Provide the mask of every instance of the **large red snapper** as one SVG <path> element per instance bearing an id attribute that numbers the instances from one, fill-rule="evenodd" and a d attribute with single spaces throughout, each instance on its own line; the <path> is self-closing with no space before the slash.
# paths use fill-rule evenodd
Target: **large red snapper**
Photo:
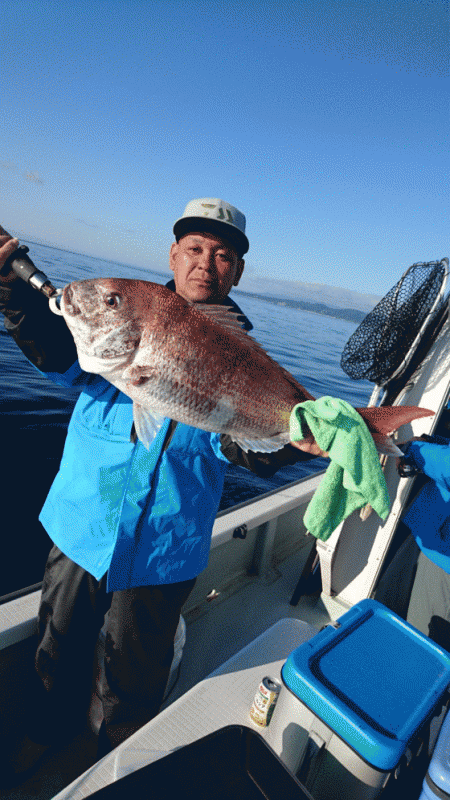
<path id="1" fill-rule="evenodd" d="M 85 371 L 101 375 L 134 400 L 134 419 L 138 437 L 148 447 L 164 416 L 205 430 L 226 433 L 245 450 L 267 452 L 279 449 L 289 441 L 289 422 L 291 411 L 297 403 L 315 398 L 294 377 L 272 359 L 255 340 L 242 329 L 234 312 L 223 306 L 201 304 L 193 305 L 163 286 L 139 280 L 117 279 L 98 279 L 73 282 L 64 288 L 61 301 L 61 312 L 74 338 L 80 364 Z M 415 418 L 432 414 L 430 410 L 414 407 L 357 408 L 376 441 Z"/>

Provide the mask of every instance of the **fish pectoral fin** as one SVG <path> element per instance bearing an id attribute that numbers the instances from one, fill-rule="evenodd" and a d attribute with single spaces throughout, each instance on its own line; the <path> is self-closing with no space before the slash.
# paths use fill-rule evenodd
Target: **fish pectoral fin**
<path id="1" fill-rule="evenodd" d="M 289 433 L 282 433 L 275 436 L 263 438 L 246 436 L 239 436 L 231 435 L 232 440 L 245 452 L 257 452 L 264 453 L 275 452 L 283 448 L 290 440 Z"/>
<path id="2" fill-rule="evenodd" d="M 122 378 L 125 382 L 134 386 L 139 386 L 147 382 L 154 374 L 154 370 L 148 365 L 143 366 L 135 364 L 132 364 L 125 369 L 122 375 Z"/>
<path id="3" fill-rule="evenodd" d="M 148 449 L 159 431 L 166 417 L 157 414 L 135 402 L 133 404 L 133 419 L 136 432 L 138 438 L 144 445 Z"/>

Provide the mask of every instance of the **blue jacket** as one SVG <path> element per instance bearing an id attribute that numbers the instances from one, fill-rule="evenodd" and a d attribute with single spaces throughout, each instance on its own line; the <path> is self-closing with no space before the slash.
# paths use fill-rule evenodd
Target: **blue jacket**
<path id="1" fill-rule="evenodd" d="M 442 437 L 433 437 L 433 441 L 417 441 L 410 443 L 405 451 L 408 461 L 421 470 L 432 479 L 423 488 L 414 500 L 403 520 L 415 538 L 419 547 L 431 561 L 450 574 L 450 442 Z"/>
<path id="2" fill-rule="evenodd" d="M 148 452 L 140 441 L 130 442 L 133 419 L 131 400 L 101 377 L 83 372 L 77 363 L 63 375 L 46 373 L 47 377 L 62 385 L 84 386 L 71 418 L 61 464 L 41 513 L 40 520 L 54 543 L 68 556 L 99 580 L 108 571 L 107 590 L 111 591 L 144 585 L 184 581 L 197 575 L 207 566 L 212 528 L 222 492 L 227 460 L 220 450 L 220 436 L 178 423 L 167 449 L 162 449 L 171 420 L 166 420 Z"/>
<path id="3" fill-rule="evenodd" d="M 60 385 L 80 387 L 82 391 L 71 418 L 60 468 L 39 517 L 50 536 L 60 549 L 98 579 L 108 572 L 107 590 L 118 590 L 136 586 L 184 581 L 198 575 L 207 565 L 213 523 L 220 500 L 226 468 L 229 462 L 245 467 L 263 478 L 270 477 L 282 466 L 308 460 L 310 456 L 288 445 L 275 453 L 245 453 L 227 436 L 207 433 L 178 423 L 174 431 L 170 420 L 166 420 L 148 452 L 139 441 L 130 440 L 133 420 L 131 400 L 102 378 L 82 371 L 78 363 L 73 339 L 63 319 L 50 312 L 47 300 L 22 281 L 17 281 L 9 287 L 0 287 L 0 310 L 5 318 L 5 327 L 29 360 L 43 374 Z M 223 304 L 233 306 L 243 327 L 249 331 L 252 325 L 230 297 Z M 176 289 L 172 280 L 167 288 Z"/>

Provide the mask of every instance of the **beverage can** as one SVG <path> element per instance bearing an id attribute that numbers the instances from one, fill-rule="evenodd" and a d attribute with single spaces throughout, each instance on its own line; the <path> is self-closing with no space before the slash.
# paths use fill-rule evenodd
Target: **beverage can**
<path id="1" fill-rule="evenodd" d="M 255 695 L 250 711 L 250 717 L 254 723 L 260 727 L 268 727 L 281 689 L 281 683 L 273 678 L 267 676 L 262 679 Z"/>

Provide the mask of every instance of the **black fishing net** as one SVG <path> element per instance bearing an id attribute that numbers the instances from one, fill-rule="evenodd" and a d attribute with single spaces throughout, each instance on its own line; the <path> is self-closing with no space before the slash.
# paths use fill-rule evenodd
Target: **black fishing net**
<path id="1" fill-rule="evenodd" d="M 384 386 L 396 372 L 405 358 L 434 304 L 443 284 L 447 265 L 445 260 L 426 263 L 420 262 L 413 265 L 407 270 L 399 281 L 365 318 L 346 344 L 341 359 L 341 368 L 354 380 L 365 379 Z M 435 311 L 442 307 L 439 303 Z"/>

